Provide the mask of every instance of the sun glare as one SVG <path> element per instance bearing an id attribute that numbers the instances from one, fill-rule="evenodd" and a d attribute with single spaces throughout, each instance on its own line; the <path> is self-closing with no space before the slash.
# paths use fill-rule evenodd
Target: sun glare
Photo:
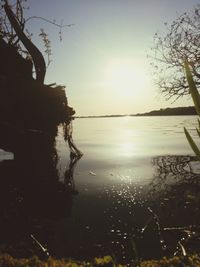
<path id="1" fill-rule="evenodd" d="M 148 82 L 148 78 L 145 74 L 141 67 L 141 69 L 135 64 L 131 62 L 118 61 L 118 62 L 112 61 L 114 62 L 109 63 L 106 69 L 106 74 L 105 85 L 109 91 L 110 90 L 111 90 L 116 93 L 120 96 L 126 96 L 141 95 L 143 90 L 147 87 Z"/>

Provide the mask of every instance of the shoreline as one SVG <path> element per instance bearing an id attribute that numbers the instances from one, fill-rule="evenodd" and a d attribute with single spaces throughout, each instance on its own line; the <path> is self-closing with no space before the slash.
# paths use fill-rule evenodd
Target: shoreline
<path id="1" fill-rule="evenodd" d="M 8 254 L 0 254 L 0 266 L 4 266 L 11 267 L 16 266 L 25 267 L 29 266 L 40 267 L 56 267 L 54 266 L 63 267 L 82 267 L 86 266 L 91 267 L 95 266 L 108 267 L 122 267 L 131 266 L 128 264 L 124 264 L 116 263 L 112 257 L 108 255 L 101 257 L 97 257 L 89 261 L 77 261 L 73 259 L 57 259 L 50 257 L 46 260 L 42 260 L 35 256 L 31 258 L 19 258 L 21 259 L 14 258 Z M 169 258 L 165 257 L 159 259 L 143 260 L 136 260 L 133 264 L 135 266 L 146 267 L 163 267 L 180 266 L 185 267 L 189 266 L 200 267 L 200 255 L 196 254 L 191 254 L 189 255 L 174 256 Z"/>
<path id="2" fill-rule="evenodd" d="M 185 116 L 189 115 L 189 116 L 193 115 L 197 115 L 196 111 L 194 107 L 195 106 L 187 106 L 189 107 L 184 107 L 166 108 L 164 109 L 160 108 L 160 110 L 153 110 L 148 112 L 133 114 L 119 114 L 101 115 L 89 115 L 77 116 L 73 116 L 73 118 L 103 118 L 126 117 L 130 117 L 149 116 Z"/>

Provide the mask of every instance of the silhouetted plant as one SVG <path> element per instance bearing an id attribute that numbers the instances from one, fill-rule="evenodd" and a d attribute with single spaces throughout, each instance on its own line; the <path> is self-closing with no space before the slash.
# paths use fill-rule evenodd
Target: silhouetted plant
<path id="1" fill-rule="evenodd" d="M 50 132 L 55 136 L 55 129 L 60 124 L 68 125 L 71 118 L 75 112 L 72 108 L 68 106 L 68 102 L 65 91 L 65 86 L 56 86 L 56 84 L 46 85 L 44 83 L 46 68 L 50 63 L 51 49 L 50 42 L 47 34 L 43 28 L 40 34 L 45 46 L 47 57 L 47 65 L 45 62 L 43 55 L 31 40 L 32 34 L 26 30 L 27 21 L 31 19 L 41 19 L 58 27 L 60 34 L 63 27 L 68 27 L 73 25 L 58 25 L 55 21 L 51 21 L 41 17 L 34 16 L 27 19 L 24 18 L 24 4 L 25 0 L 0 0 L 2 6 L 0 9 L 0 55 L 1 59 L 0 68 L 0 121 L 4 125 L 0 125 L 4 130 L 6 121 L 8 132 L 10 129 L 10 125 L 14 125 L 16 130 L 8 141 L 6 133 L 3 137 L 6 137 L 6 147 L 12 151 L 16 149 L 11 145 L 13 139 L 19 133 L 18 128 L 27 129 L 35 129 Z M 75 152 L 79 152 L 73 143 L 72 135 L 68 135 L 68 141 L 71 149 L 72 145 Z M 1 144 L 5 142 L 0 133 Z M 33 77 L 33 66 L 35 70 L 35 77 Z"/>
<path id="2" fill-rule="evenodd" d="M 188 85 L 187 80 L 182 70 L 183 58 L 187 58 L 191 63 L 190 67 L 195 81 L 199 86 L 200 82 L 200 40 L 199 36 L 200 20 L 200 5 L 197 5 L 192 12 L 184 13 L 174 20 L 171 24 L 165 23 L 165 34 L 156 33 L 154 37 L 154 45 L 151 52 L 149 56 L 151 59 L 151 63 L 153 70 L 153 75 L 155 79 L 155 82 L 162 93 L 166 96 L 167 100 L 171 98 L 176 99 L 184 95 L 188 95 Z"/>
<path id="3" fill-rule="evenodd" d="M 25 19 L 24 11 L 30 7 L 24 7 L 24 3 L 28 0 L 19 0 L 13 1 L 1 0 L 0 2 L 2 5 L 0 9 L 0 37 L 8 44 L 16 48 L 16 49 L 22 56 L 27 57 L 32 60 L 36 71 L 36 78 L 38 73 L 38 71 L 42 69 L 44 70 L 44 76 L 46 71 L 45 64 L 43 57 L 37 49 L 32 50 L 33 48 L 33 44 L 31 41 L 33 35 L 27 28 L 27 22 L 34 19 L 38 19 L 43 20 L 48 23 L 50 23 L 59 28 L 59 36 L 60 42 L 62 39 L 62 28 L 71 26 L 74 24 L 69 24 L 65 25 L 56 23 L 54 20 L 52 21 L 42 17 L 34 16 Z M 51 50 L 50 41 L 47 33 L 44 29 L 40 29 L 39 37 L 41 37 L 45 48 L 45 52 L 47 59 L 46 68 L 51 62 Z M 37 60 L 38 57 L 40 57 L 40 61 Z M 40 65 L 43 64 L 44 66 Z"/>
<path id="4" fill-rule="evenodd" d="M 189 86 L 190 93 L 192 97 L 195 107 L 196 111 L 199 117 L 200 115 L 200 96 L 198 91 L 194 80 L 190 69 L 188 61 L 185 61 L 184 65 L 186 74 L 187 81 Z M 198 158 L 200 161 L 200 151 L 198 147 L 193 139 L 185 127 L 184 126 L 184 131 L 188 141 L 191 147 Z M 197 133 L 200 138 L 200 129 L 196 128 L 197 132 Z M 199 124 L 199 128 L 200 128 L 200 122 L 198 119 Z"/>

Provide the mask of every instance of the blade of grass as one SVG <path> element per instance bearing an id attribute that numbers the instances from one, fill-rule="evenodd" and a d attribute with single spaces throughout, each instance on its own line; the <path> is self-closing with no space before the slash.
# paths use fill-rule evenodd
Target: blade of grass
<path id="1" fill-rule="evenodd" d="M 192 149 L 200 161 L 200 151 L 196 144 L 189 133 L 185 127 L 184 126 L 184 131 L 187 139 Z"/>
<path id="2" fill-rule="evenodd" d="M 200 138 L 200 130 L 196 128 L 197 133 Z"/>
<path id="3" fill-rule="evenodd" d="M 186 76 L 188 83 L 190 91 L 195 107 L 197 113 L 200 117 L 200 96 L 195 83 L 193 79 L 191 71 L 189 65 L 187 61 L 185 61 L 184 64 L 186 75 Z"/>

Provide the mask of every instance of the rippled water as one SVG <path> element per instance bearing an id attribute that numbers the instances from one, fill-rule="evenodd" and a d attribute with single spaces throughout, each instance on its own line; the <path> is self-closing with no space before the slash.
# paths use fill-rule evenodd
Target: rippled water
<path id="1" fill-rule="evenodd" d="M 75 189 L 79 192 L 74 198 L 70 217 L 60 221 L 55 227 L 55 235 L 54 250 L 61 256 L 66 255 L 82 258 L 99 254 L 111 254 L 122 260 L 132 260 L 138 257 L 147 258 L 157 257 L 175 252 L 178 241 L 168 236 L 163 228 L 178 227 L 187 227 L 199 224 L 199 214 L 197 194 L 199 189 L 198 185 L 200 169 L 200 164 L 196 161 L 184 135 L 183 126 L 187 127 L 198 142 L 198 139 L 194 130 L 197 124 L 197 118 L 193 116 L 174 116 L 170 117 L 136 117 L 75 119 L 74 124 L 74 138 L 75 142 L 84 155 L 78 163 L 74 172 Z M 66 155 L 68 151 L 59 136 L 57 143 L 60 157 L 59 168 L 61 181 L 63 178 L 63 171 L 67 168 Z"/>
<path id="2" fill-rule="evenodd" d="M 199 252 L 200 242 L 200 196 L 200 164 L 195 158 L 183 132 L 184 125 L 190 131 L 195 140 L 199 143 L 195 128 L 197 124 L 197 116 L 173 116 L 171 117 L 136 117 L 75 119 L 73 123 L 74 129 L 73 137 L 76 144 L 85 155 L 78 161 L 69 157 L 69 151 L 62 137 L 60 128 L 57 140 L 57 147 L 59 159 L 57 167 L 59 172 L 59 177 L 51 161 L 47 162 L 37 154 L 31 157 L 27 154 L 22 161 L 13 160 L 12 154 L 0 150 L 1 183 L 0 206 L 2 217 L 0 221 L 1 245 L 5 246 L 5 251 L 18 256 L 37 254 L 37 244 L 32 244 L 32 235 L 48 248 L 50 255 L 58 257 L 73 257 L 79 259 L 89 259 L 96 256 L 111 254 L 118 262 L 135 264 L 139 259 L 160 257 L 165 255 L 182 254 L 182 245 L 187 252 Z"/>
<path id="3" fill-rule="evenodd" d="M 111 179 L 113 175 L 118 176 L 131 176 L 131 180 L 139 180 L 141 183 L 147 179 L 151 178 L 154 172 L 151 162 L 152 157 L 168 155 L 184 155 L 188 154 L 192 155 L 192 152 L 188 144 L 183 131 L 185 125 L 196 137 L 195 129 L 198 119 L 194 116 L 174 116 L 172 117 L 133 117 L 86 119 L 76 119 L 74 122 L 74 139 L 77 145 L 84 155 L 78 165 L 76 173 L 80 171 L 84 181 L 88 178 L 91 183 L 102 183 L 105 178 L 106 182 Z M 58 146 L 63 161 L 66 154 L 65 146 L 61 139 Z M 91 172 L 95 172 L 96 176 L 103 174 L 100 181 L 97 178 L 93 179 L 87 175 Z M 65 161 L 61 164 L 63 168 Z M 118 178 L 115 178 L 115 183 Z"/>

